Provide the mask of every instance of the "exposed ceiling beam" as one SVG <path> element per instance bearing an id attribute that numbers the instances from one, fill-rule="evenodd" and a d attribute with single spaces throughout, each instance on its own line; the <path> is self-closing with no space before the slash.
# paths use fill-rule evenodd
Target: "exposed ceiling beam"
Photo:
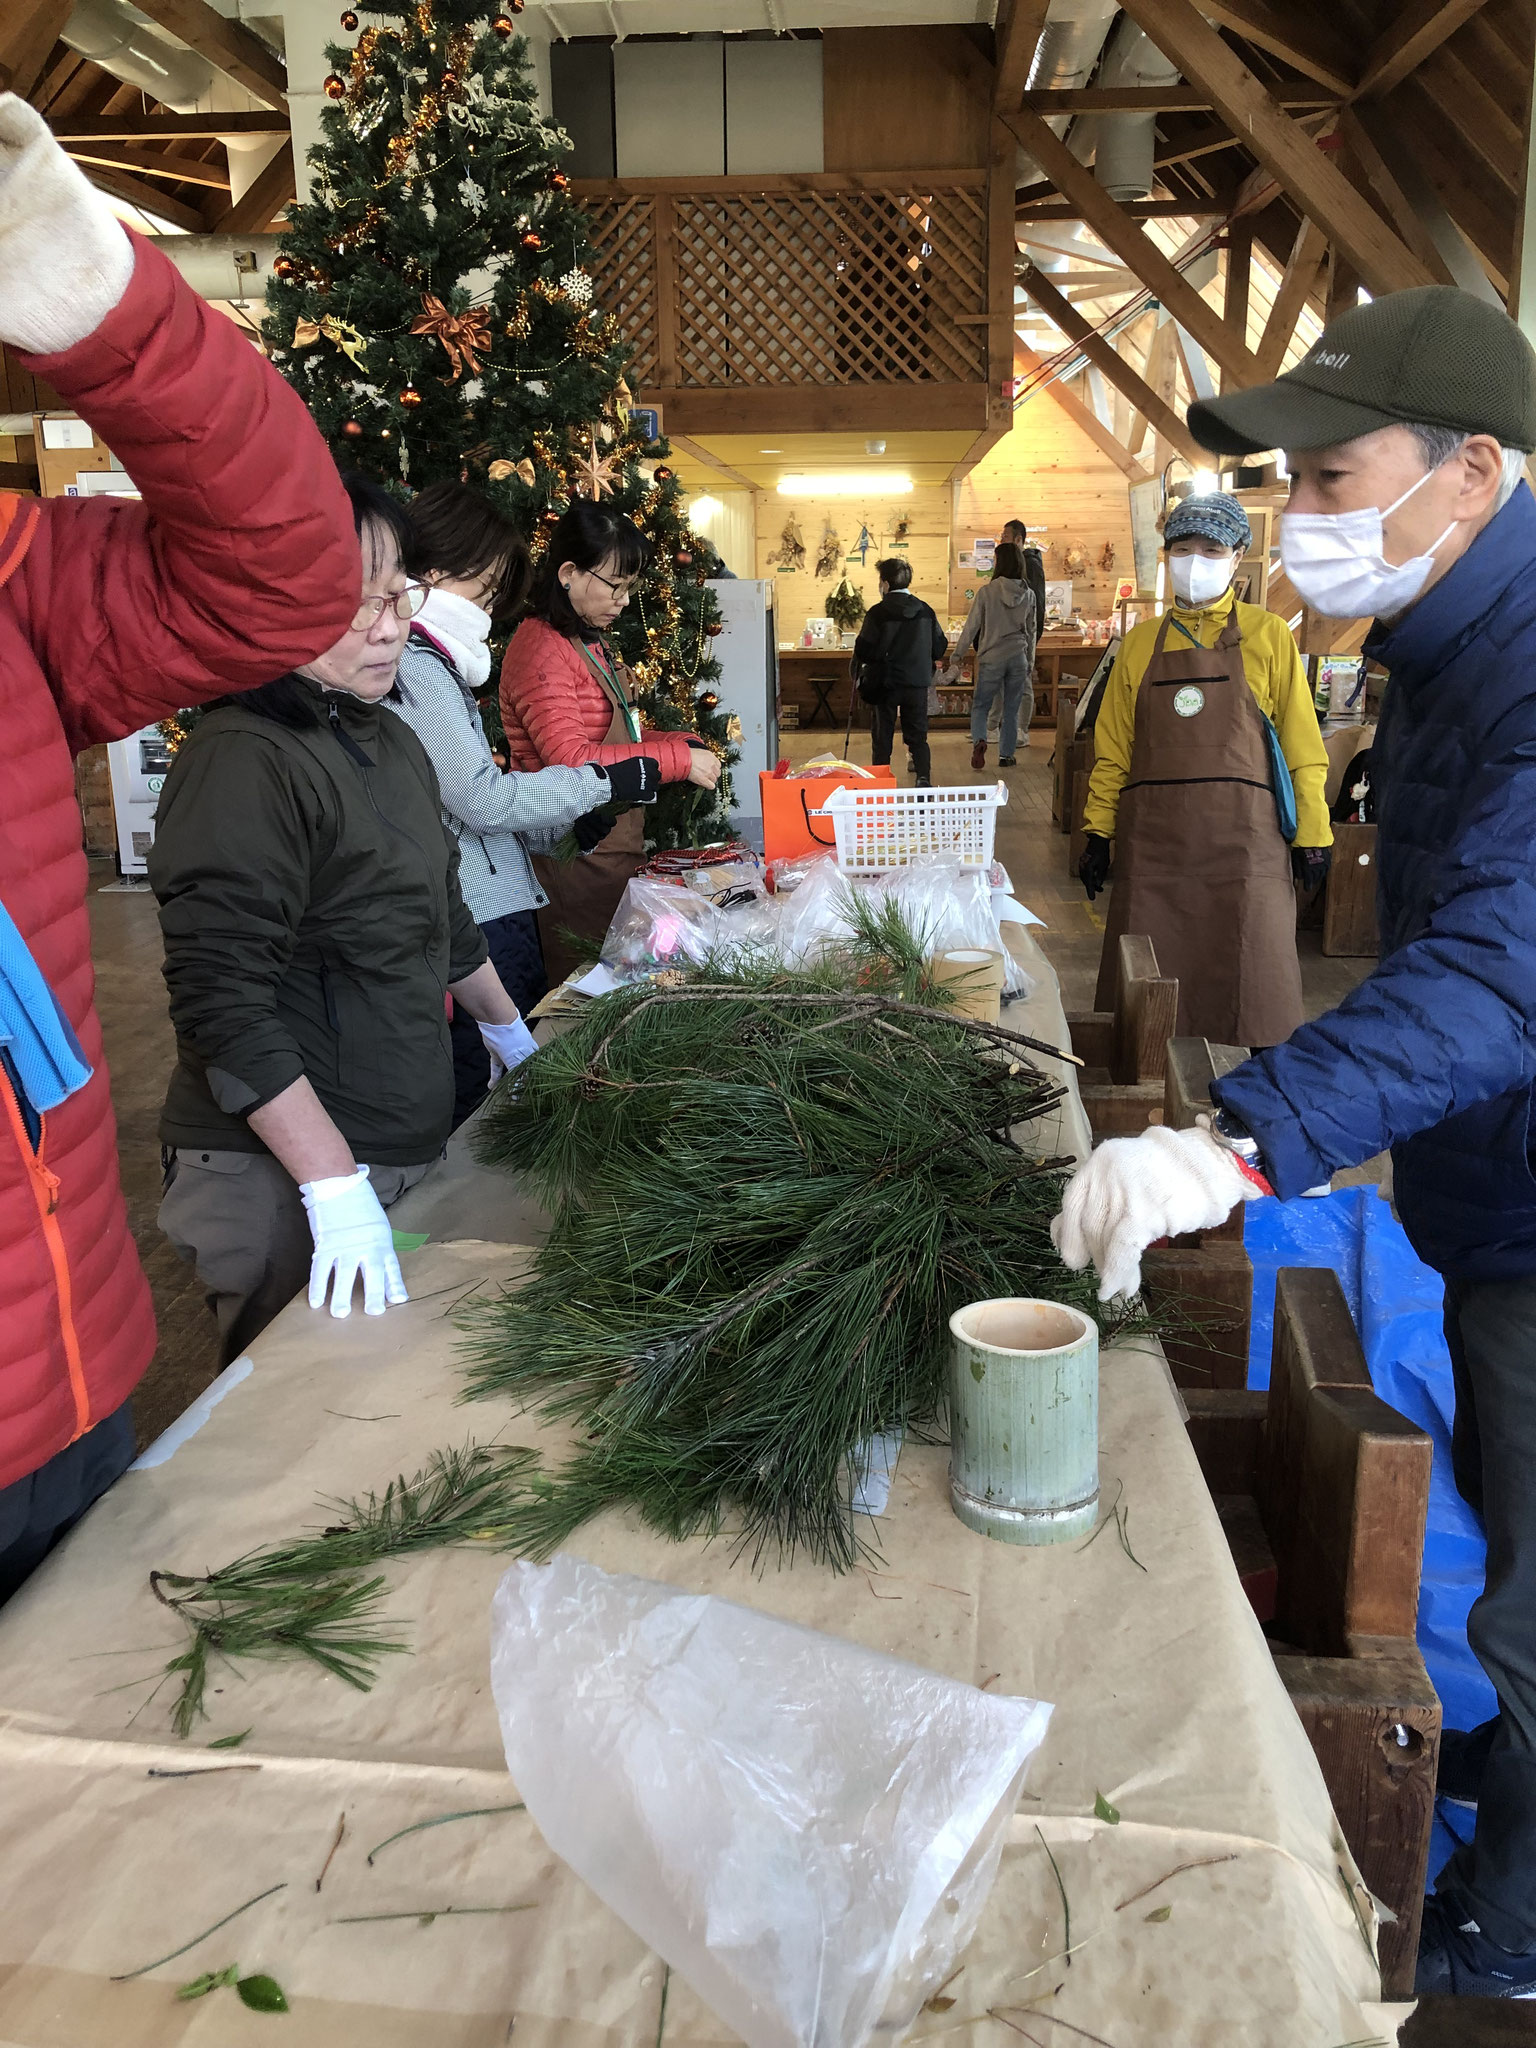
<path id="1" fill-rule="evenodd" d="M 1416 83 L 1430 92 L 1456 130 L 1513 199 L 1521 191 L 1528 138 L 1526 106 L 1522 106 L 1517 120 L 1482 80 L 1449 49 L 1435 52 L 1416 72 Z"/>
<path id="2" fill-rule="evenodd" d="M 1058 374 L 1052 374 L 1046 361 L 1022 338 L 1015 336 L 1015 371 L 1037 381 L 1037 388 L 1049 396 L 1066 415 L 1115 465 L 1133 483 L 1150 481 L 1149 474 L 1088 406 L 1084 405 Z"/>
<path id="3" fill-rule="evenodd" d="M 1261 49 L 1276 56 L 1341 98 L 1349 95 L 1356 85 L 1358 55 L 1345 35 L 1321 19 L 1304 16 L 1295 0 L 1201 0 L 1201 13 Z"/>
<path id="4" fill-rule="evenodd" d="M 178 157 L 141 148 L 99 143 L 72 146 L 67 153 L 80 164 L 118 168 L 139 175 L 228 191 L 230 187 L 229 171 L 217 164 L 203 162 L 193 157 Z"/>
<path id="5" fill-rule="evenodd" d="M 24 98 L 29 97 L 42 75 L 72 7 L 72 0 L 9 0 L 0 23 L 0 85 Z"/>
<path id="6" fill-rule="evenodd" d="M 763 487 L 743 472 L 736 469 L 714 454 L 702 443 L 688 436 L 670 433 L 667 437 L 674 449 L 679 449 L 701 464 L 723 475 L 736 487 L 755 492 Z"/>
<path id="7" fill-rule="evenodd" d="M 994 111 L 1011 113 L 1021 103 L 1047 12 L 1048 0 L 999 0 L 995 32 Z"/>
<path id="8" fill-rule="evenodd" d="M 1023 111 L 1009 119 L 1017 137 L 1107 246 L 1111 248 L 1240 385 L 1252 381 L 1252 359 L 1221 318 L 1118 203 L 1100 186 L 1091 170 L 1082 165 L 1040 116 Z"/>
<path id="9" fill-rule="evenodd" d="M 145 114 L 128 112 L 120 115 L 61 116 L 48 121 L 56 139 L 66 146 L 75 143 L 115 141 L 129 143 L 147 140 L 216 140 L 227 134 L 288 134 L 290 125 L 287 113 L 257 112 L 215 114 Z"/>
<path id="10" fill-rule="evenodd" d="M 1043 116 L 1099 112 L 1168 113 L 1213 111 L 1213 101 L 1200 87 L 1175 83 L 1164 87 L 1093 87 L 1077 89 L 1045 89 L 1026 92 L 1019 104 Z M 1286 107 L 1307 110 L 1337 105 L 1341 96 L 1316 87 L 1285 86 L 1273 88 L 1278 103 Z"/>
<path id="11" fill-rule="evenodd" d="M 1357 92 L 1361 98 L 1378 97 L 1390 92 L 1480 9 L 1485 0 L 1409 0 L 1400 8 L 1396 19 L 1379 35 L 1367 54 Z"/>
<path id="12" fill-rule="evenodd" d="M 1117 203 L 1119 212 L 1129 221 L 1166 218 L 1221 219 L 1226 217 L 1226 209 L 1208 204 L 1201 204 L 1169 198 L 1163 199 Z M 1029 207 L 1020 211 L 1016 217 L 1021 228 L 1030 222 L 1089 221 L 1090 217 L 1082 205 L 1063 199 L 1056 203 Z"/>
<path id="13" fill-rule="evenodd" d="M 197 208 L 140 178 L 123 170 L 94 165 L 82 166 L 91 183 L 107 194 L 189 233 L 202 233 L 208 224 Z"/>
<path id="14" fill-rule="evenodd" d="M 286 70 L 265 44 L 236 20 L 226 18 L 205 0 L 141 0 L 141 11 L 162 28 L 175 35 L 220 72 L 233 79 L 266 106 L 279 111 L 287 110 Z"/>
<path id="15" fill-rule="evenodd" d="M 241 197 L 216 217 L 200 222 L 200 226 L 214 234 L 233 234 L 258 232 L 268 227 L 296 197 L 296 179 L 292 144 L 284 144 Z"/>
<path id="16" fill-rule="evenodd" d="M 1093 328 L 1034 266 L 1028 267 L 1023 280 L 1031 298 L 1125 397 L 1169 442 L 1192 461 L 1204 466 L 1208 458 L 1182 421 L 1111 344 Z"/>
<path id="17" fill-rule="evenodd" d="M 1503 304 L 1475 251 L 1451 217 L 1435 186 L 1424 172 L 1414 148 L 1404 146 L 1398 124 L 1389 110 L 1365 103 L 1348 110 L 1343 126 L 1360 167 L 1408 239 L 1418 237 L 1419 252 L 1438 281 L 1454 284 L 1494 304 Z"/>
<path id="18" fill-rule="evenodd" d="M 1306 133 L 1274 101 L 1262 84 L 1189 0 L 1126 0 L 1125 10 L 1180 70 L 1203 86 L 1249 150 L 1276 177 L 1300 209 L 1326 229 L 1332 242 L 1341 248 L 1374 294 L 1432 282 L 1430 273 Z"/>
<path id="19" fill-rule="evenodd" d="M 1255 354 L 1262 380 L 1272 380 L 1279 372 L 1302 312 L 1311 296 L 1327 251 L 1327 237 L 1312 221 L 1302 219 Z"/>

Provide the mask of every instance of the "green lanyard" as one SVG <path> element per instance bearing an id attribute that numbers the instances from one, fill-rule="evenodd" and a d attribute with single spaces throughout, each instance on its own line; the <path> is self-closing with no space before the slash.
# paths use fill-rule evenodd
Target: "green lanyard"
<path id="1" fill-rule="evenodd" d="M 578 650 L 589 668 L 623 716 L 629 739 L 638 743 L 643 735 L 638 715 L 626 699 L 616 677 L 606 665 L 595 658 L 586 641 L 577 641 Z"/>

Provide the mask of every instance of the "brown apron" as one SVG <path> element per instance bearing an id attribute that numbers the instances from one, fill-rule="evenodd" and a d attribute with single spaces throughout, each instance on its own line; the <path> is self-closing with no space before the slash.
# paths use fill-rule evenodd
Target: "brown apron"
<path id="1" fill-rule="evenodd" d="M 549 985 L 555 987 L 586 963 L 558 935 L 564 927 L 583 937 L 600 941 L 605 935 L 627 885 L 644 861 L 644 811 L 634 806 L 620 817 L 610 833 L 593 851 L 564 862 L 549 855 L 531 854 L 533 872 L 550 900 L 536 914 Z M 622 745 L 633 740 L 624 670 L 610 671 L 605 664 L 591 658 L 583 647 L 579 650 L 613 702 L 613 711 L 603 744 Z"/>
<path id="2" fill-rule="evenodd" d="M 1161 972 L 1180 980 L 1177 1032 L 1222 1043 L 1267 1047 L 1285 1040 L 1305 1020 L 1295 938 L 1295 899 L 1287 844 L 1279 828 L 1262 714 L 1245 675 L 1236 606 L 1214 648 L 1165 649 L 1172 615 L 1165 613 L 1137 699 L 1132 757 L 1118 812 L 1113 882 L 1096 998 L 1101 1012 L 1115 1007 L 1119 937 L 1143 933 L 1152 939 Z"/>

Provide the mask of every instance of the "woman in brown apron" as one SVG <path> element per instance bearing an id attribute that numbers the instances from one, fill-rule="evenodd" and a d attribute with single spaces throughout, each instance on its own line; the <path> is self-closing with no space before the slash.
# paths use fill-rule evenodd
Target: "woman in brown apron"
<path id="1" fill-rule="evenodd" d="M 1325 872 L 1330 835 L 1323 796 L 1327 764 L 1302 663 L 1283 619 L 1234 599 L 1230 579 L 1249 538 L 1247 517 L 1236 500 L 1214 494 L 1179 505 L 1169 517 L 1164 540 L 1187 542 L 1169 562 L 1174 603 L 1167 613 L 1128 634 L 1095 727 L 1097 754 L 1084 820 L 1090 836 L 1079 871 L 1091 895 L 1102 885 L 1114 839 L 1114 877 L 1095 1007 L 1111 1010 L 1117 993 L 1120 936 L 1150 936 L 1162 972 L 1180 981 L 1177 1032 L 1231 1044 L 1263 1046 L 1281 1042 L 1305 1020 L 1296 945 L 1294 876 Z M 1275 726 L 1293 787 L 1298 822 L 1294 847 L 1281 829 L 1266 716 Z"/>
<path id="2" fill-rule="evenodd" d="M 720 759 L 698 736 L 642 728 L 627 669 L 614 656 L 604 636 L 625 609 L 633 581 L 649 559 L 650 545 L 630 520 L 590 500 L 577 499 L 556 526 L 536 577 L 529 616 L 519 627 L 502 662 L 500 701 L 512 768 L 528 772 L 551 765 L 601 767 L 645 755 L 659 761 L 662 782 L 688 781 L 713 789 L 720 773 Z M 604 937 L 627 884 L 644 860 L 644 810 L 632 807 L 601 838 L 602 817 L 576 835 L 591 847 L 567 860 L 552 853 L 534 856 L 535 874 L 549 901 L 537 912 L 549 981 L 556 985 L 581 962 L 559 934 L 564 928 L 593 941 Z"/>

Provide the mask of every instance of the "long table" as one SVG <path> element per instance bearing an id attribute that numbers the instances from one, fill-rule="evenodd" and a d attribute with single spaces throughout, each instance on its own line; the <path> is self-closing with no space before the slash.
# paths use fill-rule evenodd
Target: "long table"
<path id="1" fill-rule="evenodd" d="M 434 1552 L 389 1566 L 389 1617 L 406 1628 L 412 1654 L 388 1658 L 368 1694 L 296 1663 L 216 1671 L 204 1730 L 178 1745 L 153 1677 L 180 1645 L 177 1625 L 147 1587 L 152 1568 L 198 1572 L 327 1520 L 321 1500 L 356 1496 L 420 1466 L 432 1448 L 497 1436 L 560 1459 L 570 1435 L 497 1399 L 461 1406 L 454 1309 L 466 1296 L 515 1285 L 531 1254 L 514 1244 L 460 1235 L 405 1256 L 410 1305 L 339 1323 L 295 1301 L 216 1387 L 199 1426 L 121 1481 L 0 1616 L 0 2033 L 5 2048 L 126 2048 L 284 2041 L 292 2048 L 655 2048 L 730 2039 L 695 1996 L 544 1845 L 506 1773 L 488 1677 L 488 1611 L 505 1558 L 476 1551 Z M 881 1564 L 843 1576 L 804 1560 L 754 1573 L 726 1541 L 669 1543 L 617 1511 L 583 1529 L 569 1548 L 600 1566 L 723 1596 L 980 1685 L 1053 1701 L 1056 1710 L 1012 1825 L 997 1886 L 943 2011 L 923 2015 L 911 2039 L 1010 2043 L 997 2007 L 1053 2048 L 1090 2034 L 1119 2048 L 1327 2048 L 1393 2034 L 1402 2010 L 1378 2007 L 1369 1915 L 1313 1758 L 1237 1580 L 1158 1345 L 1142 1340 L 1105 1351 L 1101 1395 L 1101 1484 L 1129 1513 L 1126 1547 L 1110 1525 L 1090 1545 L 1019 1551 L 967 1532 L 949 1511 L 944 1449 L 907 1444 L 884 1516 L 871 1525 Z M 176 1985 L 233 1962 L 277 1977 L 293 2007 L 282 2022 L 244 2011 L 230 1991 L 178 2005 Z M 271 1886 L 269 1896 L 176 1959 L 123 1983 L 110 1980 L 156 1960 Z M 369 1850 L 419 1821 L 482 1812 Z M 1071 1962 L 1061 1903 L 1048 1843 L 1071 1911 Z M 462 1180 L 451 1198 L 489 1213 Z M 250 1730 L 234 1752 L 204 1745 Z M 1121 1818 L 1094 1817 L 1100 1793 Z"/>

